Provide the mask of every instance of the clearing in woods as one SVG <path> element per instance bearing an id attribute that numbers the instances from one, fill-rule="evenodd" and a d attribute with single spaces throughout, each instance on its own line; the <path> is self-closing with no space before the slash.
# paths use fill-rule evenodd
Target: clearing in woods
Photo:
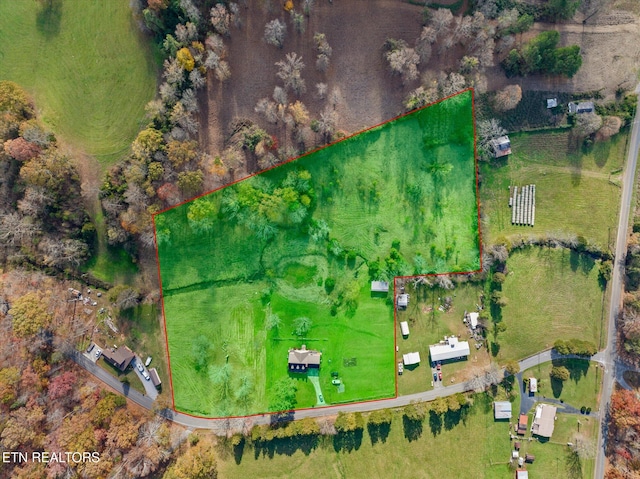
<path id="1" fill-rule="evenodd" d="M 210 418 L 278 411 L 278 393 L 273 386 L 282 379 L 291 378 L 298 387 L 293 407 L 306 407 L 392 397 L 395 393 L 393 285 L 388 294 L 372 295 L 369 284 L 372 279 L 389 281 L 400 275 L 473 271 L 480 268 L 472 103 L 471 89 L 366 131 L 262 173 L 160 213 L 154 217 L 175 409 Z M 287 365 L 288 349 L 304 346 L 323 352 L 319 374 L 320 396 L 306 374 L 290 373 Z M 332 384 L 332 372 L 337 374 L 341 384 Z"/>

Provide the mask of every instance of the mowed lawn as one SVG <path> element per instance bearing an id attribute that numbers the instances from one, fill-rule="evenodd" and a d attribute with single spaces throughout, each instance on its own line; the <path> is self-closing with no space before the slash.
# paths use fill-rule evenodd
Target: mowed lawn
<path id="1" fill-rule="evenodd" d="M 497 165 L 482 164 L 481 168 L 482 182 L 480 190 L 482 203 L 481 210 L 488 235 L 485 239 L 490 244 L 502 236 L 522 235 L 582 235 L 590 241 L 605 248 L 614 241 L 620 197 L 620 171 L 625 157 L 627 133 L 621 133 L 608 142 L 596 143 L 593 148 L 585 152 L 576 146 L 569 133 L 563 130 L 557 132 L 523 133 L 511 135 L 513 154 L 504 162 Z M 511 225 L 511 209 L 508 205 L 510 185 L 521 187 L 529 184 L 536 184 L 536 208 L 535 227 Z"/>
<path id="2" fill-rule="evenodd" d="M 0 2 L 0 79 L 16 81 L 33 95 L 42 119 L 61 138 L 96 156 L 105 165 L 125 154 L 143 122 L 145 104 L 155 95 L 157 67 L 154 62 L 148 41 L 141 36 L 128 2 L 113 1 L 99 2 L 88 2 L 81 0 L 49 0 L 45 1 L 20 1 Z"/>
<path id="3" fill-rule="evenodd" d="M 538 379 L 538 391 L 537 395 L 561 400 L 565 403 L 578 409 L 584 406 L 596 411 L 598 406 L 600 389 L 603 377 L 603 373 L 598 363 L 580 359 L 568 359 L 544 363 L 523 372 L 523 378 L 529 378 L 534 377 Z M 554 366 L 564 366 L 569 370 L 571 377 L 566 381 L 552 381 L 549 374 Z"/>
<path id="4" fill-rule="evenodd" d="M 498 334 L 499 351 L 498 360 L 520 359 L 551 347 L 556 340 L 576 338 L 591 341 L 598 345 L 607 338 L 601 338 L 602 326 L 603 292 L 599 284 L 597 264 L 587 256 L 578 254 L 567 249 L 557 249 L 532 247 L 525 250 L 512 252 L 507 262 L 508 274 L 502 287 L 503 295 L 509 302 L 502 310 L 502 320 L 508 329 Z"/>

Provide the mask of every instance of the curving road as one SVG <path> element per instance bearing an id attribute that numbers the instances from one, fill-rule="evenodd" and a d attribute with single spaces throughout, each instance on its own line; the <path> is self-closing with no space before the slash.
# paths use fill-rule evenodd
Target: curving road
<path id="1" fill-rule="evenodd" d="M 616 321 L 621 308 L 622 299 L 630 210 L 633 193 L 638 154 L 640 146 L 640 125 L 637 113 L 636 113 L 629 142 L 629 149 L 622 184 L 622 195 L 611 285 L 611 295 L 607 341 L 607 345 L 604 351 L 605 359 L 605 370 L 600 407 L 601 426 L 599 430 L 595 472 L 594 475 L 595 479 L 603 479 L 606 461 L 606 452 L 607 414 L 614 385 L 616 378 L 623 385 L 622 374 L 625 368 L 617 356 L 616 335 Z M 636 93 L 640 93 L 640 83 L 636 88 Z M 637 107 L 640 108 L 640 98 Z"/>

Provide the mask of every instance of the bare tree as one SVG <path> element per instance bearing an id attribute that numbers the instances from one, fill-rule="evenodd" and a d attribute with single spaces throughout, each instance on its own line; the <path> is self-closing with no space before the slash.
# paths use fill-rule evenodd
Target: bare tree
<path id="1" fill-rule="evenodd" d="M 454 18 L 452 13 L 449 9 L 445 9 L 441 8 L 436 10 L 431 17 L 430 23 L 435 32 L 436 38 L 448 34 Z"/>
<path id="2" fill-rule="evenodd" d="M 199 89 L 205 86 L 206 84 L 206 79 L 202 74 L 199 69 L 195 68 L 189 74 L 189 79 L 195 89 Z"/>
<path id="3" fill-rule="evenodd" d="M 512 35 L 506 35 L 502 37 L 501 37 L 498 42 L 496 46 L 495 50 L 497 53 L 501 53 L 507 51 L 511 49 L 515 43 L 515 37 Z"/>
<path id="4" fill-rule="evenodd" d="M 288 99 L 287 94 L 285 89 L 279 86 L 276 86 L 272 95 L 273 100 L 279 105 L 285 105 L 288 103 Z"/>
<path id="5" fill-rule="evenodd" d="M 192 23 L 197 24 L 201 21 L 201 15 L 198 6 L 194 5 L 193 0 L 180 0 L 180 6 L 187 16 Z"/>
<path id="6" fill-rule="evenodd" d="M 597 135 L 597 140 L 605 140 L 617 134 L 620 130 L 622 124 L 622 120 L 618 117 L 614 116 L 607 116 L 603 118 L 603 123 L 602 127 L 598 130 Z"/>
<path id="7" fill-rule="evenodd" d="M 231 19 L 230 13 L 227 9 L 224 4 L 218 3 L 211 9 L 210 14 L 210 20 L 212 25 L 214 29 L 218 34 L 228 36 L 230 32 L 229 28 Z"/>
<path id="8" fill-rule="evenodd" d="M 413 48 L 409 48 L 403 41 L 397 41 L 397 46 L 386 53 L 385 56 L 393 73 L 401 75 L 403 84 L 407 83 L 414 80 L 418 77 L 418 71 L 417 66 L 420 62 L 420 58 Z"/>
<path id="9" fill-rule="evenodd" d="M 435 277 L 435 282 L 438 287 L 447 290 L 453 289 L 454 288 L 454 284 L 453 283 L 448 275 L 439 275 Z"/>
<path id="10" fill-rule="evenodd" d="M 286 54 L 286 60 L 277 62 L 275 63 L 279 68 L 277 75 L 284 83 L 285 89 L 290 89 L 298 96 L 306 91 L 306 87 L 305 80 L 302 78 L 301 73 L 305 66 L 301 58 L 294 52 Z"/>
<path id="11" fill-rule="evenodd" d="M 503 89 L 497 92 L 494 101 L 494 108 L 498 111 L 505 111 L 513 109 L 518 105 L 522 98 L 522 88 L 518 85 L 508 85 Z"/>
<path id="12" fill-rule="evenodd" d="M 185 71 L 183 65 L 177 61 L 175 57 L 165 60 L 164 67 L 163 75 L 166 80 L 169 84 L 176 85 L 180 85 L 184 80 L 184 73 Z"/>
<path id="13" fill-rule="evenodd" d="M 316 84 L 316 92 L 317 94 L 320 99 L 324 99 L 326 97 L 327 93 L 328 87 L 326 83 L 321 82 Z"/>
<path id="14" fill-rule="evenodd" d="M 275 19 L 265 24 L 264 39 L 267 43 L 275 46 L 282 49 L 286 34 L 286 24 L 279 19 Z"/>
<path id="15" fill-rule="evenodd" d="M 303 14 L 298 13 L 293 10 L 291 10 L 291 12 L 292 22 L 295 30 L 299 33 L 304 33 L 306 28 L 305 19 L 303 15 Z"/>
<path id="16" fill-rule="evenodd" d="M 49 266 L 59 267 L 72 266 L 76 267 L 83 263 L 88 255 L 88 247 L 83 241 L 70 239 L 58 240 L 46 238 L 39 244 L 39 248 L 43 251 L 44 257 L 44 263 Z"/>
<path id="17" fill-rule="evenodd" d="M 592 112 L 577 114 L 576 117 L 575 129 L 578 134 L 582 136 L 588 136 L 596 132 L 602 126 L 603 122 L 602 117 Z"/>
<path id="18" fill-rule="evenodd" d="M 17 213 L 13 212 L 0 217 L 0 242 L 4 244 L 15 245 L 20 245 L 34 237 L 40 232 L 40 228 L 29 219 L 23 218 Z"/>
<path id="19" fill-rule="evenodd" d="M 177 24 L 175 31 L 175 37 L 181 44 L 186 45 L 190 44 L 192 41 L 196 40 L 198 35 L 197 31 L 197 27 L 192 22 L 188 22 L 185 24 Z"/>
<path id="20" fill-rule="evenodd" d="M 275 102 L 271 101 L 267 98 L 263 98 L 259 100 L 254 109 L 256 112 L 264 116 L 267 122 L 274 124 L 278 122 L 277 106 Z"/>
<path id="21" fill-rule="evenodd" d="M 501 126 L 499 120 L 495 119 L 488 120 L 482 120 L 477 122 L 476 132 L 478 140 L 478 149 L 486 154 L 490 152 L 490 144 L 491 140 L 500 136 L 506 134 L 506 130 Z"/>
<path id="22" fill-rule="evenodd" d="M 438 89 L 440 93 L 440 96 L 444 97 L 449 96 L 460 91 L 464 89 L 466 85 L 466 81 L 464 77 L 460 74 L 456 72 L 453 72 L 447 75 L 443 72 L 441 72 L 438 79 Z"/>

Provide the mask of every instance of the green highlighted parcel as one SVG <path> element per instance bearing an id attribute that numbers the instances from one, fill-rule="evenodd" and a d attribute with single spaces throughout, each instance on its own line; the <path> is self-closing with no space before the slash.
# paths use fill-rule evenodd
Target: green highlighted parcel
<path id="1" fill-rule="evenodd" d="M 202 416 L 217 417 L 249 414 L 393 397 L 396 376 L 393 300 L 393 277 L 403 275 L 472 271 L 480 267 L 471 90 L 465 92 L 154 216 L 174 398 L 176 410 Z M 320 368 L 311 366 L 303 372 L 290 370 L 288 350 L 302 348 L 321 352 Z M 372 279 L 389 282 L 389 292 L 371 292 Z"/>

